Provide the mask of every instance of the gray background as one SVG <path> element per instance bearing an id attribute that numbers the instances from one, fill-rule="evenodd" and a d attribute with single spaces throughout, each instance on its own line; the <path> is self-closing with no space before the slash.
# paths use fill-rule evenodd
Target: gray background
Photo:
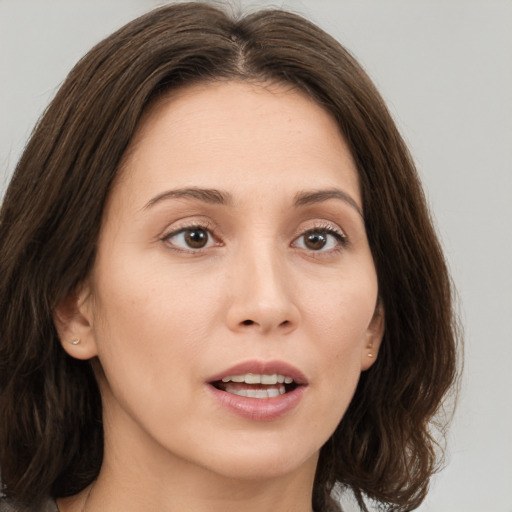
<path id="1" fill-rule="evenodd" d="M 336 37 L 357 56 L 380 88 L 417 161 L 460 297 L 460 309 L 466 333 L 465 372 L 459 406 L 449 443 L 449 465 L 432 483 L 432 492 L 420 512 L 512 512 L 512 435 L 511 378 L 512 340 L 511 329 L 512 305 L 512 2 L 501 0 L 302 0 L 272 3 L 306 15 Z M 0 0 L 0 188 L 2 192 L 35 122 L 73 64 L 97 41 L 135 16 L 163 2 L 148 0 Z M 257 6 L 268 2 L 231 1 L 232 5 Z"/>

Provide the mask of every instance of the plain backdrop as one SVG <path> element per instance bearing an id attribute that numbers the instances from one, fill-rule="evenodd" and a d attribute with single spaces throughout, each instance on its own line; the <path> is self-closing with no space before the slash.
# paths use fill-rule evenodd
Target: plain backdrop
<path id="1" fill-rule="evenodd" d="M 448 467 L 433 480 L 431 493 L 420 512 L 512 512 L 512 409 L 511 404 L 512 308 L 512 2 L 501 0 L 308 0 L 264 2 L 238 0 L 230 3 L 248 9 L 271 4 L 301 12 L 332 34 L 355 54 L 379 87 L 416 159 L 457 287 L 466 342 L 463 386 L 456 417 L 449 440 Z M 162 2 L 147 0 L 0 0 L 0 193 L 4 188 L 33 126 L 71 67 L 90 47 L 119 26 Z"/>

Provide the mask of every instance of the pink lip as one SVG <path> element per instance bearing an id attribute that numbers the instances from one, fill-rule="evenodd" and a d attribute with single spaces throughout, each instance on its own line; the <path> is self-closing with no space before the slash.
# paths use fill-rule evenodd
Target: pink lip
<path id="1" fill-rule="evenodd" d="M 299 404 L 303 396 L 308 383 L 306 378 L 300 370 L 286 363 L 278 361 L 263 362 L 259 361 L 248 361 L 234 366 L 217 375 L 212 376 L 207 382 L 207 389 L 221 406 L 230 412 L 249 420 L 258 421 L 272 421 L 284 416 Z M 298 387 L 282 395 L 266 399 L 249 398 L 240 396 L 217 389 L 211 384 L 227 376 L 245 374 L 245 373 L 262 374 L 279 374 L 292 377 Z"/>

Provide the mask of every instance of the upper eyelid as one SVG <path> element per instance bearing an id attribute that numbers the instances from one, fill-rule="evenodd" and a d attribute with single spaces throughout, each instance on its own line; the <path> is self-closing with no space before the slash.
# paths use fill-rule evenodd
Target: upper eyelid
<path id="1" fill-rule="evenodd" d="M 174 222 L 166 227 L 162 232 L 160 238 L 168 237 L 190 229 L 204 229 L 213 234 L 214 231 L 219 231 L 219 227 L 214 223 L 210 220 L 202 219 L 196 220 L 179 220 Z"/>
<path id="2" fill-rule="evenodd" d="M 347 232 L 335 223 L 328 221 L 323 220 L 312 221 L 311 225 L 306 228 L 302 225 L 296 230 L 294 237 L 298 237 L 309 231 L 320 230 L 331 231 L 336 233 L 343 237 L 344 239 L 348 239 Z"/>

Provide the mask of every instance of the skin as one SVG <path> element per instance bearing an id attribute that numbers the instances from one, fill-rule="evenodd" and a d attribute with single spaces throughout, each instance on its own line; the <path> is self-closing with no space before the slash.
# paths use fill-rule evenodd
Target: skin
<path id="1" fill-rule="evenodd" d="M 65 350 L 74 358 L 97 358 L 96 369 L 104 405 L 105 459 L 97 481 L 77 496 L 59 500 L 60 511 L 98 510 L 225 511 L 244 510 L 311 511 L 311 494 L 319 450 L 338 425 L 352 397 L 360 375 L 374 362 L 384 327 L 383 312 L 377 306 L 377 278 L 364 227 L 360 187 L 354 161 L 332 117 L 304 94 L 281 85 L 226 82 L 185 88 L 154 104 L 147 112 L 130 147 L 106 207 L 94 270 L 81 288 L 58 307 L 55 319 Z M 300 401 L 290 412 L 272 421 L 255 421 L 226 411 L 207 391 L 207 379 L 247 360 L 281 360 L 299 369 L 309 381 Z M 214 189 L 230 199 L 223 204 L 207 201 L 194 192 L 176 196 L 166 192 L 193 188 Z M 190 248 L 184 236 L 199 225 L 209 238 L 205 248 Z M 308 235 L 315 228 L 326 245 L 314 245 Z M 341 194 L 313 198 L 310 193 L 337 189 Z M 309 194 L 309 201 L 296 205 L 298 194 Z"/>

